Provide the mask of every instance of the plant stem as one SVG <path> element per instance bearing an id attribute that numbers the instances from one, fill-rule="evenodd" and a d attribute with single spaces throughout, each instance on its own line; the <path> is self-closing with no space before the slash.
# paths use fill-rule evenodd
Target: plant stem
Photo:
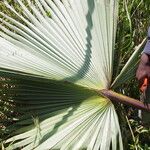
<path id="1" fill-rule="evenodd" d="M 136 141 L 133 131 L 131 125 L 127 116 L 126 117 L 127 123 L 129 127 L 132 137 L 134 143 L 135 149 L 136 150 L 137 150 Z"/>
<path id="2" fill-rule="evenodd" d="M 105 97 L 106 97 L 115 102 L 119 102 L 124 104 L 129 105 L 134 107 L 145 111 L 150 112 L 150 104 L 146 104 L 146 105 L 142 102 L 140 101 L 129 97 L 121 94 L 119 94 L 111 90 L 104 89 L 97 92 L 99 93 Z"/>

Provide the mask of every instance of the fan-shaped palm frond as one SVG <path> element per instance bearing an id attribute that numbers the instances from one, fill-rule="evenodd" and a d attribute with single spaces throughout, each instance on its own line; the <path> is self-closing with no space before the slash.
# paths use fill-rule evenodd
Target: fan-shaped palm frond
<path id="1" fill-rule="evenodd" d="M 21 14 L 16 11 L 7 1 L 3 1 L 8 9 L 17 16 L 17 20 L 10 17 L 2 12 L 0 12 L 1 17 L 0 32 L 0 72 L 4 75 L 11 75 L 19 81 L 14 83 L 15 87 L 10 90 L 10 101 L 15 102 L 17 110 L 23 117 L 17 117 L 18 121 L 8 129 L 9 133 L 13 131 L 13 135 L 5 143 L 13 142 L 7 149 L 23 148 L 21 149 L 38 149 L 42 150 L 53 149 L 92 149 L 96 150 L 100 149 L 104 150 L 111 149 L 122 149 L 121 135 L 117 116 L 113 104 L 107 99 L 97 94 L 94 90 L 106 89 L 111 86 L 112 79 L 113 65 L 115 49 L 114 50 L 116 29 L 118 2 L 117 0 L 53 0 L 36 0 L 32 3 L 28 0 L 26 6 L 21 0 L 16 0 L 22 10 Z M 21 125 L 25 127 L 20 129 Z"/>
<path id="2" fill-rule="evenodd" d="M 13 136 L 5 142 L 15 142 L 7 148 L 9 149 L 14 149 L 18 147 L 24 147 L 21 149 L 33 149 L 31 148 L 40 149 L 99 149 L 97 148 L 105 149 L 109 149 L 109 145 L 112 145 L 113 149 L 117 149 L 117 142 L 120 142 L 120 149 L 122 149 L 121 145 L 121 138 L 118 121 L 114 108 L 114 107 L 110 101 L 106 99 L 99 96 L 96 92 L 73 85 L 54 81 L 41 81 L 39 82 L 31 80 L 24 80 L 26 79 L 15 82 L 16 87 L 11 89 L 9 92 L 10 99 L 14 100 L 16 104 L 16 108 L 18 113 L 23 114 L 19 119 L 19 122 L 8 128 L 9 132 L 16 131 Z M 12 94 L 17 92 L 17 95 Z M 24 129 L 20 127 L 25 126 Z M 25 107 L 20 107 L 23 105 Z"/>
<path id="3" fill-rule="evenodd" d="M 29 6 L 31 10 L 29 10 L 20 0 L 18 2 L 23 10 L 23 14 L 21 15 L 5 1 L 6 6 L 21 20 L 25 23 L 23 24 L 13 19 L 1 12 L 1 15 L 10 22 L 1 19 L 2 23 L 12 30 L 11 31 L 1 25 L 2 31 L 0 35 L 15 45 L 15 46 L 5 41 L 1 40 L 1 42 L 4 48 L 1 49 L 2 56 L 1 66 L 5 69 L 9 69 L 12 71 L 18 71 L 29 74 L 41 76 L 47 78 L 61 80 L 65 80 L 92 88 L 103 88 L 108 87 L 111 82 L 113 61 L 115 33 L 116 27 L 116 18 L 117 4 L 114 0 L 108 1 L 98 1 L 82 0 L 78 2 L 63 0 L 65 1 L 54 0 L 56 1 L 35 1 L 35 5 L 28 1 Z M 50 19 L 47 15 L 47 11 L 51 15 Z M 8 65 L 8 60 L 11 65 Z"/>

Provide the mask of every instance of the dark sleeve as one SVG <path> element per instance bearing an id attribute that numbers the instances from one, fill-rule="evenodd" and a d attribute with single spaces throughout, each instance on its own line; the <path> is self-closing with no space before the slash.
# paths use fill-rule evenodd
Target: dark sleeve
<path id="1" fill-rule="evenodd" d="M 149 54 L 150 56 L 150 28 L 149 26 L 148 33 L 148 39 L 146 44 L 144 48 L 144 53 Z"/>

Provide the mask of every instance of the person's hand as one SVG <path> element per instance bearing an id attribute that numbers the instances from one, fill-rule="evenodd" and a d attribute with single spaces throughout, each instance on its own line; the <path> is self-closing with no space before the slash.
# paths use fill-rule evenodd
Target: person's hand
<path id="1" fill-rule="evenodd" d="M 137 78 L 139 82 L 139 86 L 141 86 L 143 84 L 144 80 L 144 78 L 148 77 L 146 78 L 150 79 L 150 58 L 149 60 L 150 56 L 144 53 L 143 53 L 141 57 L 141 60 L 139 64 L 138 68 L 136 72 L 136 78 Z"/>

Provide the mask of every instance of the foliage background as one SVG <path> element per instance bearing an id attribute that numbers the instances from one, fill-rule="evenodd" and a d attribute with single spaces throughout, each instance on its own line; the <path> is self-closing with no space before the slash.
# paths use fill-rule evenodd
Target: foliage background
<path id="1" fill-rule="evenodd" d="M 120 0 L 119 14 L 118 27 L 117 32 L 116 45 L 117 53 L 115 54 L 116 58 L 114 62 L 116 66 L 114 72 L 114 79 L 118 73 L 132 54 L 134 50 L 135 46 L 139 45 L 144 38 L 145 38 L 147 34 L 147 30 L 150 24 L 150 0 Z M 139 149 L 150 150 L 150 145 L 148 145 L 150 139 L 150 125 L 143 125 L 137 115 L 137 110 L 133 108 L 126 106 L 121 105 L 121 109 L 117 109 L 119 116 L 125 144 L 125 149 Z M 9 89 L 15 85 L 9 84 L 11 83 L 7 84 L 3 81 L 11 81 L 8 78 L 0 77 L 0 121 L 1 119 L 0 126 L 0 137 L 4 138 L 6 136 L 5 131 L 5 127 L 11 123 L 13 118 L 18 114 L 14 112 L 15 105 L 11 104 L 11 105 L 7 102 L 9 93 Z M 125 84 L 118 88 L 117 91 L 134 98 L 139 99 L 140 94 L 138 87 L 138 83 L 135 78 L 133 78 Z M 0 5 L 0 10 L 6 13 L 10 16 L 14 17 L 6 8 L 1 0 Z M 9 0 L 9 3 L 13 4 L 16 9 L 22 13 L 20 9 L 14 0 Z"/>
<path id="2" fill-rule="evenodd" d="M 116 48 L 118 53 L 116 55 L 116 70 L 114 70 L 114 78 L 122 68 L 133 52 L 136 46 L 140 44 L 145 37 L 147 36 L 147 32 L 148 28 L 150 25 L 150 1 L 146 0 L 121 0 L 120 2 L 119 17 L 117 35 L 116 44 Z M 138 117 L 138 111 L 133 108 L 126 106 L 123 107 L 124 110 L 121 115 L 127 117 L 123 119 L 125 123 L 122 124 L 122 130 L 124 137 L 124 143 L 128 143 L 126 147 L 124 148 L 131 149 L 142 149 L 146 150 L 150 149 L 150 145 L 148 145 L 148 144 L 150 140 L 150 126 L 149 124 L 145 125 L 142 124 L 140 119 Z M 136 99 L 139 99 L 140 95 L 138 85 L 136 78 L 134 78 L 129 81 L 120 87 L 118 88 L 118 92 L 120 92 Z M 131 126 L 132 130 L 133 131 L 129 130 L 129 126 Z M 140 55 L 139 58 L 140 60 Z"/>

